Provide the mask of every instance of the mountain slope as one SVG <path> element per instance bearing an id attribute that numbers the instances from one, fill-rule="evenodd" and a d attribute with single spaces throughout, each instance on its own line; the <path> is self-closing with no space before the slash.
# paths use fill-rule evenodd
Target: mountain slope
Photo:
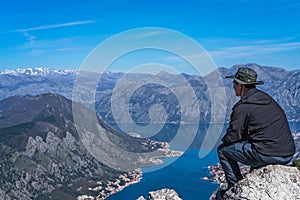
<path id="1" fill-rule="evenodd" d="M 88 133 L 93 134 L 106 135 L 110 142 L 129 152 L 135 152 L 136 157 L 130 157 L 124 158 L 125 161 L 129 160 L 132 164 L 131 168 L 127 171 L 123 171 L 113 168 L 102 160 L 96 157 L 90 152 L 89 147 L 85 146 L 74 120 L 72 111 L 74 104 L 84 115 L 95 114 L 94 112 L 79 104 L 73 103 L 69 100 L 59 95 L 50 93 L 35 96 L 17 96 L 11 97 L 0 102 L 0 166 L 0 198 L 5 199 L 30 199 L 34 198 L 49 199 L 61 199 L 62 197 L 66 199 L 74 199 L 79 195 L 87 194 L 95 197 L 96 196 L 104 197 L 110 193 L 102 183 L 102 195 L 100 190 L 89 190 L 88 187 L 97 187 L 99 180 L 103 183 L 118 179 L 121 175 L 129 177 L 129 174 L 141 165 L 149 164 L 151 157 L 143 153 L 150 152 L 152 156 L 163 156 L 167 151 L 164 144 L 141 138 L 133 138 L 126 134 L 117 131 L 107 124 L 98 116 L 96 119 L 95 126 L 100 127 L 102 131 L 92 132 Z M 101 144 L 105 150 L 107 141 L 95 137 L 95 140 Z M 103 155 L 113 157 L 117 155 L 109 153 L 110 149 L 106 149 L 107 153 L 99 152 Z M 136 159 L 143 159 L 144 162 L 140 162 Z M 127 183 L 123 181 L 120 185 Z M 163 152 L 160 148 L 164 148 Z"/>

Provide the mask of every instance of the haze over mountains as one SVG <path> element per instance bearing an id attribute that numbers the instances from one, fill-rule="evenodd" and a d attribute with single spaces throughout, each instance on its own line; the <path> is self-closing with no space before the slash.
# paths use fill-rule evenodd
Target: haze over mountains
<path id="1" fill-rule="evenodd" d="M 207 122 L 211 120 L 210 100 L 210 96 L 207 90 L 207 86 L 203 77 L 194 75 L 180 74 L 175 75 L 162 72 L 156 75 L 144 74 L 126 74 L 129 78 L 128 84 L 128 88 L 138 80 L 147 80 L 155 83 L 158 79 L 167 80 L 169 85 L 167 87 L 156 84 L 147 84 L 137 88 L 130 99 L 128 107 L 129 107 L 131 116 L 135 122 L 146 123 L 150 122 L 149 113 L 149 109 L 154 105 L 161 105 L 165 109 L 167 116 L 166 122 L 180 122 L 181 116 L 186 114 L 184 110 L 181 110 L 178 100 L 172 90 L 174 88 L 184 95 L 185 89 L 178 81 L 180 76 L 186 78 L 196 95 L 198 100 L 200 113 L 200 121 Z M 24 95 L 28 94 L 33 95 L 41 94 L 50 92 L 59 94 L 67 98 L 72 99 L 73 88 L 78 71 L 72 70 L 61 70 L 57 71 L 40 68 L 34 69 L 28 69 L 0 72 L 0 100 L 15 95 Z M 250 67 L 256 70 L 258 74 L 258 79 L 263 80 L 265 84 L 258 87 L 271 95 L 282 106 L 286 113 L 289 121 L 300 121 L 300 71 L 287 71 L 281 68 L 274 67 L 260 66 L 256 64 L 246 64 L 244 65 L 236 65 L 229 69 L 225 68 L 219 68 L 220 75 L 224 77 L 235 73 L 238 67 Z M 120 73 L 105 72 L 101 77 L 98 84 L 95 99 L 85 101 L 82 97 L 82 103 L 89 107 L 95 108 L 96 112 L 102 116 L 104 120 L 110 123 L 114 123 L 114 118 L 111 108 L 111 99 L 114 88 L 117 83 L 125 74 Z M 232 84 L 232 80 L 224 80 L 223 84 L 226 92 L 226 101 L 225 103 L 227 110 L 226 120 L 228 120 L 231 107 L 239 99 L 233 94 Z M 92 74 L 86 71 L 86 80 L 82 87 L 83 92 L 90 90 L 89 85 L 89 80 L 93 77 L 100 78 L 99 74 Z M 213 73 L 204 78 L 215 79 Z M 189 115 L 196 115 L 193 110 L 189 110 Z"/>

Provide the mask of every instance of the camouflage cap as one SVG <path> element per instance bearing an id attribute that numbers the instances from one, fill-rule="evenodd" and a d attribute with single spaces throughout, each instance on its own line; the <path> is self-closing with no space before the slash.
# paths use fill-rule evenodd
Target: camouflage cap
<path id="1" fill-rule="evenodd" d="M 231 78 L 238 82 L 239 83 L 245 85 L 249 85 L 264 84 L 264 82 L 262 81 L 257 81 L 257 73 L 253 70 L 250 68 L 246 68 L 242 67 L 240 68 L 239 68 L 236 74 L 231 76 L 227 76 L 224 78 Z"/>

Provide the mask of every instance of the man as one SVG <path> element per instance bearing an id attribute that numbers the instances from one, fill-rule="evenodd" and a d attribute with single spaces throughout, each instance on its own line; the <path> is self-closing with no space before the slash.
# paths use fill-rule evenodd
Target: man
<path id="1" fill-rule="evenodd" d="M 281 107 L 276 103 L 274 99 L 264 92 L 256 88 L 256 84 L 263 84 L 263 81 L 257 81 L 257 73 L 253 70 L 249 68 L 239 68 L 235 75 L 225 77 L 233 79 L 233 85 L 236 95 L 241 97 L 239 101 L 233 106 L 231 116 L 230 123 L 225 135 L 222 139 L 222 143 L 218 148 L 218 154 L 221 165 L 225 173 L 226 179 L 228 186 L 226 190 L 218 191 L 217 199 L 222 199 L 222 195 L 231 187 L 236 183 L 243 178 L 239 169 L 238 162 L 246 165 L 250 165 L 252 170 L 269 164 L 286 164 L 291 160 L 293 155 L 295 152 L 295 145 L 290 131 L 288 122 L 285 114 Z"/>

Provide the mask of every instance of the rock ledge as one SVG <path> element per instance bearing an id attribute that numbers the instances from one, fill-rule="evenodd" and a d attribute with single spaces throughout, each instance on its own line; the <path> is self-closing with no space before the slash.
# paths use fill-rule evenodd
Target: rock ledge
<path id="1" fill-rule="evenodd" d="M 300 200 L 300 173 L 298 168 L 279 165 L 269 165 L 256 170 L 254 172 L 247 175 L 246 178 L 240 181 L 225 194 L 224 199 L 227 200 L 235 200 L 239 199 L 250 200 L 260 199 L 269 200 Z"/>
<path id="2" fill-rule="evenodd" d="M 182 200 L 182 199 L 175 190 L 171 189 L 160 189 L 162 190 L 153 191 L 148 193 L 148 197 L 147 200 Z M 145 198 L 141 196 L 136 200 L 146 200 Z"/>

